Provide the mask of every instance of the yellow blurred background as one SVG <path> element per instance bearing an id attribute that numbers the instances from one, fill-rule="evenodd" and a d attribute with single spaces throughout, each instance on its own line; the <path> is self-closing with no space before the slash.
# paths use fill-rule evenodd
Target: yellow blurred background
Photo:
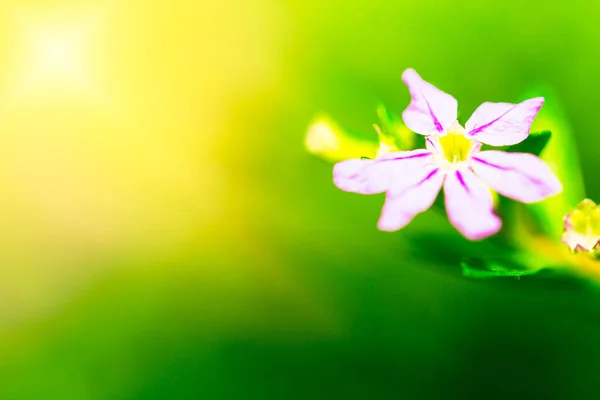
<path id="1" fill-rule="evenodd" d="M 265 40 L 268 31 L 260 4 L 236 4 L 247 9 L 230 14 L 228 3 L 177 2 L 115 1 L 4 1 L 0 7 L 0 56 L 0 181 L 2 194 L 0 201 L 0 292 L 3 298 L 0 307 L 1 326 L 54 310 L 57 305 L 115 266 L 110 258 L 114 256 L 148 260 L 175 257 L 190 246 L 203 246 L 206 231 L 225 226 L 236 191 L 230 190 L 237 178 L 224 170 L 217 147 L 220 142 L 223 151 L 238 153 L 241 149 L 224 137 L 229 128 L 228 100 L 269 84 L 277 77 L 272 55 L 278 50 L 277 38 Z M 91 260 L 99 260 L 87 267 L 80 266 Z"/>

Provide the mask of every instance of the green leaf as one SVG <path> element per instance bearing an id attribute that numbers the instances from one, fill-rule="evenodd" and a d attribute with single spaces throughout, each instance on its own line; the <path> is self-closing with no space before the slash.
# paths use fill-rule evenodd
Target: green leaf
<path id="1" fill-rule="evenodd" d="M 529 153 L 538 156 L 540 156 L 542 152 L 550 140 L 552 136 L 551 131 L 546 130 L 540 132 L 530 133 L 528 137 L 523 141 L 515 145 L 507 147 L 506 151 L 511 152 Z"/>
<path id="2" fill-rule="evenodd" d="M 478 258 L 463 258 L 461 261 L 461 266 L 464 276 L 477 279 L 500 277 L 518 277 L 537 274 L 541 269 L 530 269 L 522 265 L 511 260 L 490 259 Z"/>
<path id="3" fill-rule="evenodd" d="M 506 240 L 515 245 L 522 245 L 526 243 L 530 240 L 532 235 L 549 234 L 548 224 L 543 215 L 538 214 L 531 208 L 527 209 L 524 205 L 501 196 L 498 203 L 502 218 L 506 221 L 504 228 L 500 233 Z M 550 130 L 540 132 L 532 133 L 522 142 L 512 146 L 506 146 L 503 150 L 509 152 L 530 153 L 539 157 L 550 141 L 552 135 Z"/>
<path id="4" fill-rule="evenodd" d="M 563 229 L 563 218 L 565 214 L 576 206 L 585 196 L 585 192 L 575 139 L 569 122 L 565 112 L 561 107 L 560 100 L 552 88 L 545 86 L 535 86 L 523 98 L 530 98 L 544 95 L 545 102 L 533 123 L 532 131 L 552 130 L 552 139 L 547 145 L 541 157 L 549 166 L 563 184 L 563 191 L 558 195 L 536 204 L 528 206 L 538 220 L 540 229 L 555 240 L 559 242 Z"/>

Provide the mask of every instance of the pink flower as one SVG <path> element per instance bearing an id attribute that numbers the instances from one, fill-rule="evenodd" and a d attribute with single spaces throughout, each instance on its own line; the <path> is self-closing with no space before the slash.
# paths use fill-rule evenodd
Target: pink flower
<path id="1" fill-rule="evenodd" d="M 490 188 L 502 195 L 524 203 L 537 202 L 561 192 L 563 186 L 542 160 L 532 154 L 503 152 L 494 150 L 480 151 L 482 143 L 494 146 L 514 145 L 527 138 L 532 123 L 544 101 L 542 97 L 526 100 L 518 104 L 487 102 L 478 107 L 463 128 L 457 121 L 457 100 L 425 81 L 412 69 L 407 69 L 401 77 L 411 93 L 412 101 L 402 115 L 405 124 L 416 133 L 426 136 L 426 149 L 389 153 L 372 160 L 350 159 L 336 164 L 333 171 L 334 183 L 342 190 L 363 194 L 372 194 L 386 192 L 386 200 L 378 224 L 379 230 L 394 231 L 403 228 L 418 214 L 430 208 L 443 186 L 445 195 L 445 205 L 450 222 L 468 239 L 477 240 L 494 234 L 501 228 L 501 220 L 494 213 Z"/>

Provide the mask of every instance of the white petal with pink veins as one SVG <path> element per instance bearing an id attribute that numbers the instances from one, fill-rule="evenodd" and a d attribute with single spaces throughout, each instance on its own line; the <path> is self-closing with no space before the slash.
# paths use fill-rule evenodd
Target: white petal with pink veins
<path id="1" fill-rule="evenodd" d="M 495 191 L 502 195 L 524 203 L 536 202 L 557 194 L 562 191 L 562 185 L 558 179 L 541 159 L 531 154 L 525 153 L 513 153 L 498 151 L 485 151 L 477 154 L 472 159 L 472 167 L 478 176 Z"/>
<path id="2" fill-rule="evenodd" d="M 469 135 L 475 139 L 483 143 L 494 146 L 499 146 L 512 145 L 523 141 L 528 135 L 533 121 L 544 102 L 544 98 L 539 97 L 523 101 L 518 104 L 486 102 L 479 106 L 467 122 L 465 127 Z"/>
<path id="3" fill-rule="evenodd" d="M 442 186 L 444 178 L 444 173 L 434 165 L 428 164 L 409 180 L 405 181 L 400 185 L 395 186 L 387 193 L 386 200 L 378 225 L 379 229 L 386 231 L 393 231 L 401 229 L 409 223 L 417 214 L 429 209 L 435 200 Z"/>
<path id="4" fill-rule="evenodd" d="M 494 214 L 493 210 L 491 193 L 485 186 L 475 175 L 471 170 L 466 169 L 453 171 L 447 175 L 444 184 L 445 204 L 449 220 L 465 237 L 471 240 L 479 240 L 497 233 L 501 226 L 501 220 Z"/>
<path id="5" fill-rule="evenodd" d="M 405 124 L 413 131 L 420 134 L 427 135 L 433 132 L 443 132 L 451 126 L 457 119 L 457 113 L 458 105 L 456 99 L 450 95 L 440 90 L 431 84 L 423 80 L 415 70 L 408 69 L 403 72 L 402 78 L 403 82 L 407 85 L 412 99 L 407 109 L 403 112 L 402 117 Z"/>
<path id="6" fill-rule="evenodd" d="M 431 153 L 426 150 L 422 149 L 418 150 L 389 153 L 377 159 L 353 159 L 340 162 L 335 165 L 333 172 L 334 184 L 339 188 L 345 191 L 363 194 L 374 194 L 386 191 L 395 183 L 405 180 L 412 175 L 412 170 L 421 168 L 425 162 L 431 158 Z"/>

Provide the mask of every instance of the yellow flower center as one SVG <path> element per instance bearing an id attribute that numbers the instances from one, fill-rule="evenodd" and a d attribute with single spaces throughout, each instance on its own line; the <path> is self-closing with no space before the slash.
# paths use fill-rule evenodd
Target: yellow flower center
<path id="1" fill-rule="evenodd" d="M 446 160 L 451 163 L 456 163 L 466 161 L 473 143 L 462 134 L 458 133 L 447 133 L 447 134 L 439 138 L 439 142 L 442 148 Z"/>

